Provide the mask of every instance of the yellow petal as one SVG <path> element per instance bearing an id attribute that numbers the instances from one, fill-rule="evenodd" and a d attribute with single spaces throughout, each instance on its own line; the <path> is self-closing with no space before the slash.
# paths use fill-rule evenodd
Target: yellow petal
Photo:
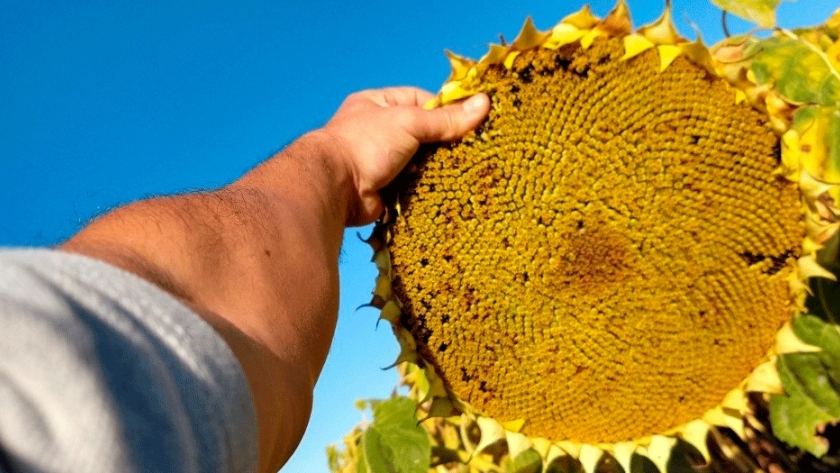
<path id="1" fill-rule="evenodd" d="M 807 235 L 814 243 L 821 246 L 837 232 L 840 227 L 840 222 L 834 222 L 824 219 L 817 214 L 811 211 L 809 206 L 809 210 L 805 216 L 805 227 Z M 821 202 L 813 202 L 813 207 L 821 206 Z M 813 252 L 806 251 L 805 256 L 811 255 Z"/>
<path id="2" fill-rule="evenodd" d="M 773 91 L 765 98 L 765 104 L 767 113 L 776 132 L 780 134 L 785 133 L 790 127 L 793 117 L 795 107 L 786 100 L 777 91 Z"/>
<path id="3" fill-rule="evenodd" d="M 684 55 L 695 63 L 705 68 L 709 72 L 716 75 L 715 66 L 715 62 L 709 50 L 703 42 L 702 37 L 698 34 L 697 40 L 695 42 L 678 44 Z"/>
<path id="4" fill-rule="evenodd" d="M 726 417 L 728 417 L 720 406 L 716 406 L 716 407 L 708 411 L 704 414 L 702 419 L 708 423 L 712 425 L 719 426 L 725 426 L 727 422 Z"/>
<path id="5" fill-rule="evenodd" d="M 806 312 L 805 301 L 810 291 L 810 287 L 800 280 L 796 272 L 791 272 L 786 279 L 789 285 L 790 292 L 794 297 L 791 309 L 796 312 Z"/>
<path id="6" fill-rule="evenodd" d="M 625 53 L 621 60 L 626 60 L 636 56 L 649 49 L 655 46 L 652 42 L 643 36 L 638 34 L 631 34 L 623 38 L 625 50 Z"/>
<path id="7" fill-rule="evenodd" d="M 587 4 L 579 11 L 567 16 L 561 20 L 561 22 L 575 27 L 580 30 L 587 30 L 593 28 L 600 20 L 598 17 L 592 14 L 590 6 Z"/>
<path id="8" fill-rule="evenodd" d="M 660 72 L 664 71 L 681 53 L 681 49 L 677 46 L 673 45 L 661 45 L 657 47 L 660 59 Z"/>
<path id="9" fill-rule="evenodd" d="M 444 51 L 449 60 L 451 68 L 451 73 L 447 81 L 457 81 L 466 78 L 469 71 L 476 63 L 476 61 L 454 53 L 448 50 Z"/>
<path id="10" fill-rule="evenodd" d="M 580 461 L 584 471 L 587 473 L 595 473 L 597 465 L 603 454 L 603 450 L 591 445 L 583 444 L 580 449 L 579 461 Z"/>
<path id="11" fill-rule="evenodd" d="M 559 23 L 551 30 L 551 34 L 543 46 L 549 49 L 557 49 L 565 45 L 573 43 L 581 39 L 585 35 L 586 31 L 569 24 L 563 23 Z"/>
<path id="12" fill-rule="evenodd" d="M 782 136 L 781 173 L 784 177 L 795 182 L 800 180 L 801 157 L 799 150 L 799 134 L 794 130 L 789 130 Z"/>
<path id="13" fill-rule="evenodd" d="M 706 439 L 710 428 L 709 424 L 702 420 L 697 419 L 687 424 L 681 430 L 680 437 L 688 443 L 697 448 L 708 464 L 710 460 L 710 454 L 707 446 Z"/>
<path id="14" fill-rule="evenodd" d="M 491 419 L 483 417 L 479 417 L 476 421 L 481 434 L 479 443 L 476 449 L 477 453 L 483 451 L 485 448 L 501 439 L 505 438 L 505 430 L 499 423 Z"/>
<path id="15" fill-rule="evenodd" d="M 806 256 L 800 257 L 797 263 L 797 271 L 800 277 L 801 278 L 805 279 L 813 277 L 821 277 L 836 281 L 836 276 L 832 273 L 818 264 L 813 255 Z"/>
<path id="16" fill-rule="evenodd" d="M 569 441 L 559 441 L 556 445 L 569 455 L 574 458 L 579 458 L 581 453 L 581 444 L 576 443 Z"/>
<path id="17" fill-rule="evenodd" d="M 465 89 L 461 87 L 461 81 L 456 81 L 454 82 L 449 82 L 443 85 L 440 92 L 440 102 L 443 104 L 447 104 L 476 94 L 476 91 Z"/>
<path id="18" fill-rule="evenodd" d="M 600 30 L 594 29 L 586 32 L 586 33 L 580 40 L 581 47 L 585 50 L 589 48 L 597 37 L 603 34 Z"/>
<path id="19" fill-rule="evenodd" d="M 506 432 L 505 436 L 508 446 L 509 454 L 511 458 L 515 458 L 523 452 L 531 448 L 533 444 L 529 438 L 524 434 L 513 432 Z"/>
<path id="20" fill-rule="evenodd" d="M 632 457 L 636 449 L 636 442 L 622 442 L 613 445 L 612 449 L 612 453 L 616 460 L 622 467 L 625 472 L 631 472 L 631 465 Z"/>
<path id="21" fill-rule="evenodd" d="M 662 45 L 666 44 L 673 45 L 686 40 L 680 37 L 673 23 L 671 15 L 671 4 L 668 2 L 665 9 L 659 19 L 651 25 L 644 26 L 639 29 L 639 33 L 652 42 L 657 45 Z"/>
<path id="22" fill-rule="evenodd" d="M 721 404 L 724 409 L 729 409 L 741 413 L 747 409 L 747 405 L 746 400 L 744 396 L 744 392 L 739 388 L 731 391 L 727 394 Z"/>
<path id="23" fill-rule="evenodd" d="M 542 32 L 536 29 L 530 16 L 528 16 L 519 34 L 512 45 L 512 48 L 519 51 L 529 50 L 541 45 L 551 36 L 551 32 Z"/>
<path id="24" fill-rule="evenodd" d="M 814 178 L 809 172 L 802 172 L 799 181 L 799 188 L 805 198 L 809 200 L 815 200 L 828 191 L 833 186 Z"/>
<path id="25" fill-rule="evenodd" d="M 799 339 L 793 330 L 791 322 L 787 322 L 777 334 L 775 349 L 778 354 L 795 353 L 810 353 L 823 351 L 821 348 L 808 344 Z"/>
<path id="26" fill-rule="evenodd" d="M 552 444 L 549 448 L 547 453 L 543 456 L 544 460 L 544 467 L 543 471 L 547 471 L 547 467 L 556 459 L 559 457 L 566 455 L 566 453 L 556 445 Z"/>
<path id="27" fill-rule="evenodd" d="M 779 374 L 776 368 L 776 360 L 774 356 L 772 359 L 759 365 L 752 373 L 749 378 L 745 389 L 750 392 L 757 392 L 775 394 L 783 394 L 784 392 Z"/>
<path id="28" fill-rule="evenodd" d="M 479 60 L 479 64 L 488 65 L 501 64 L 507 56 L 507 55 L 510 50 L 510 48 L 506 46 L 495 44 L 490 44 L 488 52 Z"/>
<path id="29" fill-rule="evenodd" d="M 520 432 L 525 423 L 525 419 L 518 419 L 510 421 L 502 422 L 501 421 L 501 425 L 507 430 L 513 432 Z"/>
<path id="30" fill-rule="evenodd" d="M 611 36 L 616 36 L 627 35 L 631 33 L 633 29 L 629 10 L 626 4 L 625 0 L 619 0 L 613 9 L 596 28 Z"/>
<path id="31" fill-rule="evenodd" d="M 503 63 L 505 67 L 505 68 L 510 69 L 512 68 L 515 58 L 520 54 L 520 51 L 511 51 L 507 56 L 504 61 Z"/>
<path id="32" fill-rule="evenodd" d="M 825 246 L 814 239 L 807 236 L 803 241 L 802 248 L 804 254 L 812 254 L 822 249 Z M 836 232 L 836 228 L 840 227 L 834 227 Z"/>
<path id="33" fill-rule="evenodd" d="M 725 416 L 725 422 L 724 426 L 729 428 L 737 434 L 740 438 L 744 439 L 746 436 L 744 425 L 744 422 L 741 416 L 734 416 L 729 415 Z"/>
<path id="34" fill-rule="evenodd" d="M 647 447 L 647 456 L 659 469 L 662 472 L 668 471 L 667 466 L 671 451 L 676 443 L 676 439 L 674 438 L 657 435 L 652 437 L 651 443 Z"/>
<path id="35" fill-rule="evenodd" d="M 548 456 L 550 450 L 553 445 L 549 440 L 541 437 L 537 437 L 532 439 L 533 447 L 536 452 L 544 459 Z"/>

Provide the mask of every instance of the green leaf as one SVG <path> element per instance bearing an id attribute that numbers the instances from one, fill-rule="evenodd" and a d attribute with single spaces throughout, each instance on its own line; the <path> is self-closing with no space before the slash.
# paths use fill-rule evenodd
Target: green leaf
<path id="1" fill-rule="evenodd" d="M 794 332 L 800 340 L 808 344 L 821 347 L 826 357 L 836 357 L 840 362 L 840 332 L 835 324 L 826 323 L 818 317 L 811 315 L 803 315 L 796 319 L 793 326 Z"/>
<path id="2" fill-rule="evenodd" d="M 331 472 L 339 471 L 340 466 L 340 457 L 339 453 L 334 445 L 331 445 L 326 448 L 326 451 L 328 466 Z"/>
<path id="3" fill-rule="evenodd" d="M 751 68 L 759 84 L 775 84 L 775 89 L 789 101 L 799 104 L 835 105 L 840 99 L 840 77 L 824 55 L 805 40 L 785 37 L 773 37 L 760 42 L 761 51 L 753 60 Z"/>
<path id="4" fill-rule="evenodd" d="M 801 163 L 810 175 L 824 182 L 833 183 L 840 183 L 840 106 L 807 105 L 799 108 L 794 115 L 793 128 L 799 135 L 798 153 Z"/>
<path id="5" fill-rule="evenodd" d="M 834 281 L 827 278 L 812 278 L 808 281 L 813 293 L 806 298 L 806 305 L 808 312 L 831 324 L 840 325 L 840 231 L 828 240 L 817 254 L 817 260 L 819 264 L 837 276 L 838 280 Z"/>
<path id="6" fill-rule="evenodd" d="M 532 449 L 528 449 L 519 454 L 515 459 L 506 459 L 504 471 L 506 473 L 541 473 L 542 469 L 542 458 L 536 450 Z"/>
<path id="7" fill-rule="evenodd" d="M 408 398 L 396 397 L 383 401 L 371 401 L 374 417 L 373 423 L 363 434 L 360 444 L 360 456 L 357 466 L 357 473 L 425 473 L 430 467 L 431 447 L 428 435 L 418 424 L 415 414 L 416 404 Z"/>
<path id="8" fill-rule="evenodd" d="M 821 352 L 783 354 L 778 357 L 777 367 L 786 395 L 772 395 L 770 402 L 770 419 L 773 430 L 777 437 L 789 444 L 803 449 L 820 458 L 827 452 L 828 446 L 826 439 L 818 435 L 820 426 L 840 422 L 840 332 L 836 325 L 825 322 L 816 316 L 806 315 L 797 318 L 794 322 L 794 332 L 804 342 L 822 348 Z"/>
<path id="9" fill-rule="evenodd" d="M 780 0 L 711 0 L 711 2 L 726 11 L 748 20 L 767 28 L 775 26 L 775 10 Z"/>

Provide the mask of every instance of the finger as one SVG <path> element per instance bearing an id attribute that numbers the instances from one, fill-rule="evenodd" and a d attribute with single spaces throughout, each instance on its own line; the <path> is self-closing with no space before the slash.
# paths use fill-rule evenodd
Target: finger
<path id="1" fill-rule="evenodd" d="M 404 109 L 413 115 L 406 130 L 421 143 L 426 143 L 444 141 L 451 141 L 461 137 L 471 130 L 475 129 L 488 114 L 490 106 L 489 97 L 484 94 L 477 94 L 462 102 L 431 110 L 416 109 Z"/>
<path id="2" fill-rule="evenodd" d="M 374 96 L 371 97 L 375 102 L 382 106 L 421 106 L 436 96 L 430 92 L 419 88 L 405 86 L 407 87 L 397 87 L 385 88 L 371 91 Z"/>

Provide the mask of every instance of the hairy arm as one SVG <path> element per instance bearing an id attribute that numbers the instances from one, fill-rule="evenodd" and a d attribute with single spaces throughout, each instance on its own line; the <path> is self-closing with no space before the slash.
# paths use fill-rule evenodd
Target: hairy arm
<path id="1" fill-rule="evenodd" d="M 95 257 L 137 274 L 183 300 L 216 329 L 239 359 L 251 387 L 260 431 L 260 471 L 276 471 L 294 451 L 309 419 L 313 389 L 327 355 L 336 323 L 338 304 L 338 259 L 344 227 L 373 222 L 383 211 L 378 192 L 396 176 L 421 143 L 456 139 L 479 124 L 490 108 L 486 96 L 480 95 L 465 103 L 428 111 L 420 107 L 432 95 L 415 88 L 395 88 L 361 92 L 350 96 L 327 125 L 304 136 L 233 183 L 214 192 L 151 199 L 127 205 L 101 217 L 61 246 L 63 250 Z"/>

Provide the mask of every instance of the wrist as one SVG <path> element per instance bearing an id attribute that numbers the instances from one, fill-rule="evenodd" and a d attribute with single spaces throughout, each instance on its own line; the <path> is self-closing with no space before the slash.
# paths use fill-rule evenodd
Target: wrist
<path id="1" fill-rule="evenodd" d="M 353 143 L 341 135 L 327 128 L 321 128 L 308 133 L 301 138 L 312 142 L 323 154 L 327 174 L 333 178 L 334 184 L 328 191 L 341 196 L 343 221 L 343 226 L 348 227 L 361 225 L 368 223 L 365 210 L 367 198 L 365 194 L 371 194 L 361 187 L 361 180 L 359 171 L 355 165 Z"/>
<path id="2" fill-rule="evenodd" d="M 317 207 L 329 213 L 329 217 L 340 223 L 342 229 L 355 220 L 359 206 L 359 196 L 355 171 L 350 164 L 348 146 L 342 138 L 324 129 L 317 129 L 301 136 L 275 156 L 253 169 L 227 188 L 231 190 L 249 189 L 263 194 L 275 202 L 286 201 L 290 194 L 320 203 Z M 290 193 L 290 187 L 296 190 Z"/>

